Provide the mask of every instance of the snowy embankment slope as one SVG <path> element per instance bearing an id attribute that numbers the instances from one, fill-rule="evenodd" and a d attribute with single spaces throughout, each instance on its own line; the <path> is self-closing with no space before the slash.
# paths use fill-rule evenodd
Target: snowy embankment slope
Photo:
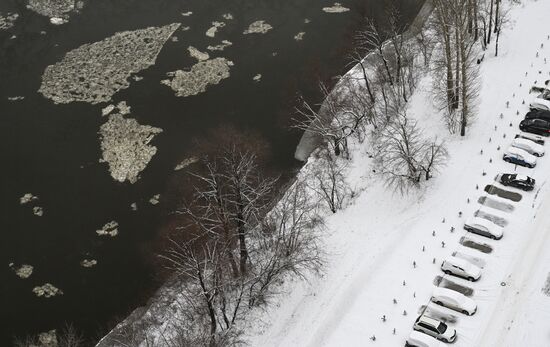
<path id="1" fill-rule="evenodd" d="M 528 1 L 512 9 L 513 28 L 508 28 L 501 37 L 499 58 L 494 58 L 494 47 L 487 51 L 481 69 L 482 86 L 477 116 L 466 137 L 449 136 L 440 117 L 431 107 L 430 78 L 424 78 L 410 103 L 408 114 L 417 119 L 428 134 L 438 134 L 440 138 L 448 137 L 449 163 L 425 191 L 405 197 L 393 194 L 382 186 L 364 149 L 359 147 L 354 150 L 354 164 L 349 179 L 361 192 L 352 205 L 328 218 L 329 234 L 326 241 L 329 257 L 325 275 L 305 283 L 300 282 L 290 283 L 286 289 L 288 293 L 259 325 L 250 340 L 252 346 L 361 346 L 368 344 L 383 346 L 402 346 L 412 329 L 412 324 L 423 307 L 428 304 L 427 313 L 444 318 L 459 332 L 455 347 L 521 346 L 539 347 L 550 346 L 550 297 L 543 293 L 550 267 L 550 157 L 539 158 L 536 169 L 517 167 L 502 161 L 502 154 L 513 138 L 533 96 L 528 93 L 530 86 L 550 78 L 550 29 L 547 23 L 550 1 Z M 512 205 L 512 212 L 495 211 L 495 215 L 504 216 L 506 223 L 503 240 L 495 241 L 467 233 L 462 228 L 464 221 L 481 207 L 477 200 L 483 196 Z M 434 281 L 438 275 L 473 289 L 472 299 L 478 304 L 478 312 L 470 317 L 429 303 Z M 536 191 L 525 193 L 517 190 L 523 197 L 519 202 L 497 198 L 484 192 L 487 183 L 502 187 L 492 181 L 499 172 L 515 172 L 529 175 L 537 180 Z M 443 275 L 439 269 L 442 259 L 456 252 L 456 256 L 472 260 L 483 268 L 481 280 L 473 283 Z M 459 244 L 463 236 L 489 245 L 493 250 L 488 254 Z"/>

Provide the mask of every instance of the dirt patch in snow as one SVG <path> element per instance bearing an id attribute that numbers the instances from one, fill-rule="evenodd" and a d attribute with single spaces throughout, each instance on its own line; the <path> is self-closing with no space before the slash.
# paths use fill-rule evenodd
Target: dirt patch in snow
<path id="1" fill-rule="evenodd" d="M 446 288 L 459 292 L 466 296 L 470 297 L 473 295 L 474 291 L 472 288 L 464 286 L 453 281 L 449 279 L 438 275 L 438 276 L 435 277 L 433 284 L 440 287 L 445 288 Z"/>
<path id="2" fill-rule="evenodd" d="M 483 196 L 478 199 L 478 203 L 482 205 L 509 213 L 514 211 L 515 207 L 511 204 L 510 204 L 503 202 L 498 201 L 489 197 Z"/>
<path id="3" fill-rule="evenodd" d="M 511 200 L 512 201 L 517 202 L 521 200 L 522 199 L 522 195 L 518 193 L 502 189 L 492 185 L 486 185 L 484 189 L 487 193 Z"/>
<path id="4" fill-rule="evenodd" d="M 479 210 L 475 211 L 474 216 L 482 218 L 488 220 L 497 225 L 504 227 L 508 224 L 508 222 L 505 218 L 494 215 L 489 213 L 482 210 Z"/>
<path id="5" fill-rule="evenodd" d="M 492 246 L 488 244 L 484 243 L 479 243 L 476 241 L 464 236 L 464 237 L 461 238 L 459 242 L 464 246 L 470 248 L 475 249 L 482 252 L 487 254 L 492 252 L 493 250 Z"/>

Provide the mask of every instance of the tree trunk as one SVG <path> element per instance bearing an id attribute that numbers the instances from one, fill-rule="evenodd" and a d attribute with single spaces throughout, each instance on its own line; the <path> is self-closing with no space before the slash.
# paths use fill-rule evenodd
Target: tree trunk
<path id="1" fill-rule="evenodd" d="M 490 0 L 490 5 L 489 22 L 487 40 L 487 44 L 490 44 L 491 38 L 492 29 L 493 19 L 493 6 L 494 0 Z"/>
<path id="2" fill-rule="evenodd" d="M 495 57 L 499 56 L 498 55 L 499 41 L 500 32 L 500 29 L 499 27 L 496 33 L 495 50 Z"/>
<path id="3" fill-rule="evenodd" d="M 462 68 L 462 111 L 461 132 L 461 136 L 465 136 L 468 118 L 468 111 L 469 113 L 468 104 L 469 100 L 467 98 L 467 69 L 468 61 L 466 55 L 466 44 L 465 39 L 466 38 L 462 37 L 460 43 L 461 66 Z"/>
<path id="4" fill-rule="evenodd" d="M 372 103 L 374 104 L 375 100 L 374 96 L 371 90 L 370 85 L 366 71 L 363 61 L 359 61 L 361 62 L 359 63 L 362 69 L 364 79 L 367 90 Z"/>
<path id="5" fill-rule="evenodd" d="M 460 96 L 460 65 L 461 61 L 460 48 L 461 41 L 458 25 L 458 14 L 456 14 L 455 23 L 455 54 L 456 58 L 455 73 L 455 90 L 454 94 L 455 98 L 453 105 L 453 107 L 455 110 L 459 108 Z"/>
<path id="6" fill-rule="evenodd" d="M 494 27 L 494 33 L 498 33 L 497 32 L 499 25 L 500 17 L 499 19 L 500 13 L 499 9 L 500 1 L 501 0 L 496 0 L 495 18 Z"/>

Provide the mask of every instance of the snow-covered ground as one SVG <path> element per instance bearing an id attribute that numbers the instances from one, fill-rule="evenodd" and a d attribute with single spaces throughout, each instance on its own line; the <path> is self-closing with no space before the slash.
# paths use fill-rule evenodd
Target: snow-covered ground
<path id="1" fill-rule="evenodd" d="M 517 167 L 502 160 L 502 154 L 513 138 L 533 96 L 529 94 L 529 88 L 550 78 L 550 28 L 547 23 L 550 1 L 525 0 L 510 12 L 513 28 L 507 28 L 501 37 L 499 57 L 494 58 L 494 47 L 487 51 L 481 69 L 482 87 L 477 116 L 466 137 L 449 136 L 440 116 L 431 108 L 430 77 L 424 78 L 410 103 L 409 115 L 417 119 L 428 134 L 439 134 L 439 138 L 446 138 L 450 157 L 448 164 L 424 191 L 403 197 L 387 190 L 372 170 L 372 164 L 364 149 L 356 148 L 350 180 L 361 192 L 352 205 L 328 218 L 329 233 L 326 240 L 329 256 L 325 274 L 319 278 L 312 278 L 309 283 L 295 282 L 286 286 L 287 293 L 258 325 L 250 338 L 251 346 L 362 346 L 367 345 L 402 346 L 412 330 L 413 322 L 427 304 L 426 312 L 433 316 L 442 316 L 458 333 L 456 347 L 526 346 L 533 347 L 550 347 L 550 296 L 544 293 L 550 271 L 550 169 L 550 157 L 539 158 L 536 169 Z M 464 221 L 480 208 L 479 197 L 513 205 L 513 211 L 493 211 L 485 205 L 482 210 L 503 217 L 507 222 L 502 240 L 495 241 L 467 233 L 462 228 Z M 470 317 L 429 303 L 434 281 L 439 275 L 473 290 L 472 298 L 478 305 L 478 312 Z M 484 188 L 488 183 L 504 189 L 493 180 L 499 172 L 515 172 L 529 175 L 537 180 L 536 190 L 527 193 L 509 188 L 523 196 L 517 203 L 485 193 Z M 445 275 L 440 271 L 441 260 L 454 253 L 458 256 L 472 260 L 482 267 L 482 278 L 473 283 Z M 461 245 L 460 238 L 465 237 L 490 245 L 492 252 L 486 253 Z"/>

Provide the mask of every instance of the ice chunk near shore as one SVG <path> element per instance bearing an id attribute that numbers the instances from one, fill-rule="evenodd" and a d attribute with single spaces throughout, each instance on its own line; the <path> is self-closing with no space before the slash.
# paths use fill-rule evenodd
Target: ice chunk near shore
<path id="1" fill-rule="evenodd" d="M 160 194 L 155 194 L 154 196 L 149 199 L 149 203 L 153 205 L 155 205 L 159 204 L 160 200 Z"/>
<path id="2" fill-rule="evenodd" d="M 39 91 L 43 96 L 50 99 L 56 103 L 68 103 L 76 101 L 81 101 L 93 104 L 108 102 L 115 93 L 122 89 L 128 88 L 130 84 L 128 80 L 130 76 L 155 64 L 157 56 L 168 39 L 179 27 L 179 22 L 161 27 L 152 27 L 130 31 L 119 32 L 101 41 L 83 45 L 66 53 L 62 60 L 46 68 L 42 76 L 42 82 Z"/>
<path id="3" fill-rule="evenodd" d="M 31 193 L 27 193 L 20 197 L 20 204 L 23 205 L 33 201 L 38 200 L 38 196 L 35 196 Z"/>
<path id="4" fill-rule="evenodd" d="M 190 165 L 199 161 L 199 158 L 197 157 L 190 157 L 183 160 L 178 164 L 176 166 L 174 169 L 174 171 L 178 171 Z"/>
<path id="5" fill-rule="evenodd" d="M 210 57 L 208 53 L 202 52 L 192 46 L 189 46 L 188 49 L 190 56 L 200 61 L 208 60 Z"/>
<path id="6" fill-rule="evenodd" d="M 4 15 L 5 14 L 0 13 L 0 30 L 5 30 L 9 29 L 13 27 L 16 20 L 18 19 L 19 15 L 18 13 L 8 13 Z"/>
<path id="7" fill-rule="evenodd" d="M 234 19 L 233 15 L 230 13 L 226 13 L 221 16 L 226 20 L 230 20 Z"/>
<path id="8" fill-rule="evenodd" d="M 294 36 L 294 40 L 299 41 L 303 40 L 303 38 L 305 34 L 305 32 L 300 32 Z"/>
<path id="9" fill-rule="evenodd" d="M 80 263 L 81 266 L 86 268 L 90 268 L 96 265 L 97 265 L 97 260 L 93 259 L 83 259 Z"/>
<path id="10" fill-rule="evenodd" d="M 223 22 L 214 21 L 213 23 L 212 21 L 212 27 L 207 30 L 206 35 L 206 36 L 211 37 L 213 38 L 217 32 L 219 28 L 221 28 L 225 26 L 226 24 Z"/>
<path id="11" fill-rule="evenodd" d="M 138 207 L 137 208 L 137 203 L 135 202 L 130 205 L 130 206 L 132 210 L 133 211 L 137 211 Z"/>
<path id="12" fill-rule="evenodd" d="M 33 208 L 33 214 L 40 217 L 43 216 L 44 212 L 42 207 L 36 206 L 34 207 Z"/>
<path id="13" fill-rule="evenodd" d="M 227 40 L 223 40 L 222 43 L 214 46 L 209 45 L 207 48 L 208 50 L 213 51 L 222 51 L 227 47 L 231 46 L 232 44 L 233 43 Z"/>
<path id="14" fill-rule="evenodd" d="M 350 9 L 343 6 L 340 3 L 336 2 L 330 7 L 324 7 L 322 10 L 327 13 L 339 13 L 348 12 Z"/>
<path id="15" fill-rule="evenodd" d="M 109 114 L 115 109 L 115 105 L 109 104 L 111 105 L 109 105 L 102 109 L 102 116 L 105 116 Z"/>
<path id="16" fill-rule="evenodd" d="M 192 15 L 193 12 L 191 11 L 187 11 L 189 12 L 182 12 L 181 15 L 185 17 L 187 17 L 191 15 Z"/>
<path id="17" fill-rule="evenodd" d="M 267 23 L 263 20 L 259 20 L 250 24 L 248 28 L 242 33 L 245 34 L 253 34 L 257 33 L 260 34 L 264 34 L 274 28 L 271 25 Z"/>
<path id="18" fill-rule="evenodd" d="M 258 74 L 254 76 L 253 79 L 255 82 L 259 82 L 261 80 L 262 76 L 261 74 Z"/>
<path id="19" fill-rule="evenodd" d="M 79 9 L 83 6 L 83 2 L 78 2 L 79 8 L 75 8 L 75 0 L 28 0 L 27 8 L 39 14 L 50 18 L 51 24 L 58 25 L 68 22 L 69 13 L 75 11 Z"/>
<path id="20" fill-rule="evenodd" d="M 34 292 L 37 297 L 43 297 L 48 298 L 53 297 L 57 295 L 63 295 L 63 291 L 49 283 L 45 283 L 44 285 L 34 287 L 32 291 Z"/>
<path id="21" fill-rule="evenodd" d="M 116 221 L 112 221 L 107 223 L 100 229 L 95 231 L 99 236 L 103 236 L 107 235 L 113 237 L 117 236 L 118 234 L 118 224 Z"/>
<path id="22" fill-rule="evenodd" d="M 26 98 L 23 96 L 13 96 L 11 97 L 7 97 L 8 101 L 20 101 Z"/>
<path id="23" fill-rule="evenodd" d="M 207 86 L 218 84 L 222 80 L 228 78 L 230 75 L 230 67 L 234 65 L 232 62 L 224 58 L 219 57 L 217 58 L 201 61 L 191 67 L 190 71 L 178 70 L 167 74 L 171 79 L 162 80 L 161 83 L 170 87 L 175 91 L 177 96 L 184 97 L 195 95 L 206 91 Z"/>
<path id="24" fill-rule="evenodd" d="M 34 268 L 30 265 L 26 264 L 24 264 L 18 267 L 15 267 L 13 263 L 10 263 L 9 266 L 15 273 L 16 275 L 22 279 L 26 279 L 30 277 L 32 274 Z"/>
<path id="25" fill-rule="evenodd" d="M 109 120 L 101 126 L 99 131 L 101 144 L 102 156 L 102 160 L 108 163 L 110 175 L 117 181 L 122 182 L 127 180 L 131 183 L 135 183 L 139 179 L 139 175 L 146 167 L 156 153 L 158 148 L 149 144 L 156 135 L 162 132 L 162 129 L 146 125 L 139 124 L 135 119 L 129 118 L 124 118 L 122 114 L 118 113 L 109 115 Z"/>

